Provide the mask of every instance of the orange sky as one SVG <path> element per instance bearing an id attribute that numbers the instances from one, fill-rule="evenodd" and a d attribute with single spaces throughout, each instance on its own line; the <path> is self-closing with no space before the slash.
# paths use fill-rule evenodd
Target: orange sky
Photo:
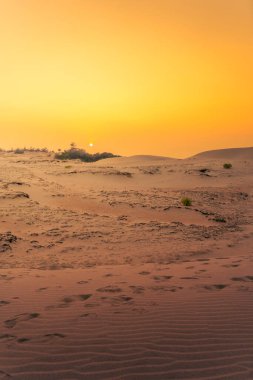
<path id="1" fill-rule="evenodd" d="M 181 157 L 203 150 L 225 147 L 253 146 L 253 0 L 0 0 L 0 125 L 1 133 L 0 146 L 4 148 L 28 146 L 67 147 L 71 140 L 86 148 L 89 142 L 94 142 L 94 151 L 110 151 L 124 155 L 147 153 Z"/>

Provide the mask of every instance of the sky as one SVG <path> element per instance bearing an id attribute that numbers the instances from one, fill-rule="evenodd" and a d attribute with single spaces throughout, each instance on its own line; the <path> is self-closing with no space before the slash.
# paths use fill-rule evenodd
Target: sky
<path id="1" fill-rule="evenodd" d="M 178 157 L 185 157 L 204 150 L 253 145 L 253 0 L 0 0 L 0 147 L 5 148 L 29 146 L 46 147 L 51 149 L 66 148 L 72 142 L 89 151 L 108 151 L 122 155 L 151 154 Z"/>

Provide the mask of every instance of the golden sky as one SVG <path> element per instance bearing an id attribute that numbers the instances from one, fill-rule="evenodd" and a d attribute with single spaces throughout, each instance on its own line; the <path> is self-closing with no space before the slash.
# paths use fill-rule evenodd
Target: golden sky
<path id="1" fill-rule="evenodd" d="M 87 149 L 90 142 L 94 143 L 93 151 L 109 151 L 123 155 L 142 154 L 153 154 L 182 157 L 208 149 L 253 145 L 253 0 L 0 0 L 0 126 L 1 132 L 0 147 L 5 148 L 29 146 L 56 148 L 66 147 L 73 141 Z"/>

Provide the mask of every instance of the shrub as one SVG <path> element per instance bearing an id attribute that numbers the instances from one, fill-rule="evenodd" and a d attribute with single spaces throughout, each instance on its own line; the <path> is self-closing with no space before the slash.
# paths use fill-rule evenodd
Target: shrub
<path id="1" fill-rule="evenodd" d="M 14 150 L 14 153 L 17 154 L 24 154 L 25 150 L 26 149 L 20 149 L 18 148 Z"/>
<path id="2" fill-rule="evenodd" d="M 191 206 L 192 204 L 192 200 L 190 199 L 191 198 L 185 197 L 181 199 L 181 203 L 185 206 Z"/>
<path id="3" fill-rule="evenodd" d="M 27 152 L 30 153 L 35 153 L 33 152 L 40 153 L 38 152 L 45 153 L 49 153 L 48 149 L 46 148 L 32 148 L 34 147 L 27 148 L 23 147 L 25 148 L 19 149 L 21 148 L 11 149 L 6 152 L 18 154 L 23 154 Z"/>
<path id="4" fill-rule="evenodd" d="M 62 152 L 59 152 L 55 154 L 55 158 L 61 160 L 68 160 L 79 159 L 84 162 L 95 162 L 99 160 L 108 158 L 119 157 L 119 156 L 107 152 L 91 154 L 82 149 L 76 148 L 76 147 L 74 143 L 72 143 L 69 149 Z"/>
<path id="5" fill-rule="evenodd" d="M 232 168 L 232 164 L 230 163 L 224 163 L 223 167 L 224 169 L 228 169 Z"/>
<path id="6" fill-rule="evenodd" d="M 226 223 L 226 219 L 222 217 L 215 217 L 213 220 L 220 223 Z"/>

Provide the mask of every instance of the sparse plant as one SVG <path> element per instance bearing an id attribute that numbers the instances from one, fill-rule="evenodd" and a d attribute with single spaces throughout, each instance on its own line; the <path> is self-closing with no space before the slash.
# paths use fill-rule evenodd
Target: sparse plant
<path id="1" fill-rule="evenodd" d="M 72 168 L 72 166 L 70 165 L 66 165 L 65 168 L 68 169 Z"/>
<path id="2" fill-rule="evenodd" d="M 14 153 L 17 154 L 24 154 L 25 150 L 26 149 L 22 149 L 18 148 L 14 150 Z"/>
<path id="3" fill-rule="evenodd" d="M 222 223 L 226 223 L 226 219 L 222 217 L 215 217 L 213 220 L 216 222 Z"/>
<path id="4" fill-rule="evenodd" d="M 223 168 L 226 169 L 231 169 L 232 168 L 232 164 L 230 163 L 224 163 Z"/>
<path id="5" fill-rule="evenodd" d="M 192 200 L 191 199 L 187 197 L 183 197 L 181 200 L 181 203 L 185 206 L 187 207 L 192 205 Z"/>
<path id="6" fill-rule="evenodd" d="M 23 154 L 28 152 L 29 153 L 45 153 L 49 153 L 48 149 L 46 148 L 36 148 L 32 147 L 28 148 L 24 147 L 25 148 L 19 148 L 7 150 L 6 152 L 11 153 L 19 154 Z"/>

